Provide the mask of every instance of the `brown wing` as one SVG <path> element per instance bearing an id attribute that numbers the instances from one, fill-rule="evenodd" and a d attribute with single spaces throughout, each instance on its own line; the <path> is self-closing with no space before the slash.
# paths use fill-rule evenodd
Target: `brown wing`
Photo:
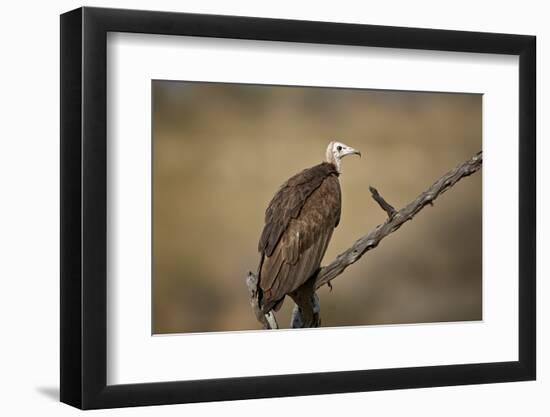
<path id="1" fill-rule="evenodd" d="M 338 172 L 333 164 L 326 163 L 322 163 L 313 167 L 306 169 L 290 178 L 287 182 L 283 184 L 270 202 L 265 214 L 265 225 L 258 246 L 258 252 L 271 256 L 282 235 L 289 226 L 290 222 L 298 217 L 306 201 L 311 194 L 320 187 L 321 183 L 329 176 L 338 176 Z"/>
<path id="2" fill-rule="evenodd" d="M 280 307 L 280 301 L 289 293 L 295 290 L 317 271 L 324 255 L 333 232 L 339 221 L 341 208 L 341 196 L 338 178 L 334 175 L 329 175 L 324 178 L 321 183 L 305 200 L 296 218 L 291 218 L 286 228 L 282 232 L 279 240 L 269 255 L 267 250 L 263 254 L 259 274 L 259 284 L 262 291 L 262 307 L 266 312 L 275 306 Z"/>

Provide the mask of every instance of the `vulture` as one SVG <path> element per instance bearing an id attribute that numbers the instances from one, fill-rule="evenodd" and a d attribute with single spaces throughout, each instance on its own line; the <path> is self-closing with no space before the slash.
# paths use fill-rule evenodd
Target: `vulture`
<path id="1" fill-rule="evenodd" d="M 338 177 L 341 171 L 341 161 L 343 157 L 354 154 L 361 156 L 360 152 L 353 148 L 337 141 L 331 141 L 326 149 L 326 161 L 302 171 L 288 179 L 279 189 L 271 200 L 265 212 L 265 223 L 258 245 L 260 260 L 257 273 L 258 281 L 258 299 L 261 310 L 266 315 L 270 310 L 279 311 L 286 295 L 293 297 L 292 293 L 317 272 L 334 230 L 339 225 L 341 209 L 341 191 Z"/>

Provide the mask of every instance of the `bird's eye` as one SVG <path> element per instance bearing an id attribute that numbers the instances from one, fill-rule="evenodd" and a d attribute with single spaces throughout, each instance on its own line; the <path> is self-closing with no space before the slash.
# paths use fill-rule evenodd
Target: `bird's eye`
<path id="1" fill-rule="evenodd" d="M 339 153 L 342 149 L 342 146 L 337 146 L 337 150 Z"/>

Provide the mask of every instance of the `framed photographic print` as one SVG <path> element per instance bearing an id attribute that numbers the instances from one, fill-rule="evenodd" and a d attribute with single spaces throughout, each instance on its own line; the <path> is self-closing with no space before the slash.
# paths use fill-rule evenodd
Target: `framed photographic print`
<path id="1" fill-rule="evenodd" d="M 85 409 L 531 380 L 536 376 L 535 257 L 535 36 L 516 35 L 146 11 L 82 8 L 61 15 L 61 401 Z"/>

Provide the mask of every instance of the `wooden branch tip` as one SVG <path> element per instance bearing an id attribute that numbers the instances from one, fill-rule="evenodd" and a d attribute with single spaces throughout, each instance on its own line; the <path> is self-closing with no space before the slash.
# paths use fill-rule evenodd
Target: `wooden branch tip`
<path id="1" fill-rule="evenodd" d="M 387 214 L 389 219 L 393 218 L 397 212 L 394 207 L 387 202 L 379 193 L 377 189 L 369 185 L 369 189 L 371 193 L 373 198 L 379 205 Z"/>

